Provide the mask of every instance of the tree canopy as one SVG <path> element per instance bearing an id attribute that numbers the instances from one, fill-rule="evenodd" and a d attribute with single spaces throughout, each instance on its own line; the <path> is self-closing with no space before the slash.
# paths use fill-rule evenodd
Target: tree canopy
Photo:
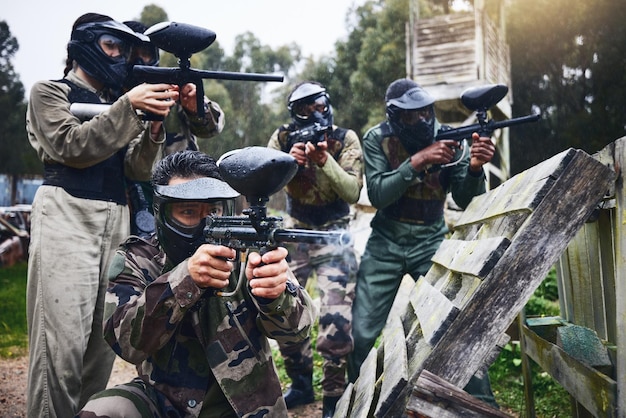
<path id="1" fill-rule="evenodd" d="M 542 123 L 522 125 L 511 131 L 511 164 L 513 173 L 519 172 L 571 146 L 593 153 L 624 134 L 626 115 L 622 110 L 626 89 L 626 29 L 623 24 L 626 8 L 609 0 L 590 2 L 579 0 L 511 0 L 506 9 L 507 40 L 510 46 L 513 105 L 513 116 L 525 115 L 536 109 L 542 112 Z M 217 156 L 228 150 L 250 145 L 265 145 L 271 134 L 280 124 L 290 121 L 285 105 L 288 94 L 300 80 L 317 80 L 327 87 L 334 107 L 336 124 L 355 130 L 361 138 L 366 130 L 384 119 L 384 92 L 390 82 L 406 75 L 405 27 L 409 19 L 409 1 L 419 5 L 421 17 L 450 12 L 453 0 L 379 0 L 368 0 L 354 8 L 344 17 L 349 36 L 344 40 L 337 40 L 333 53 L 316 59 L 303 56 L 299 46 L 293 42 L 276 47 L 265 46 L 252 33 L 243 31 L 236 39 L 234 50 L 227 54 L 217 42 L 192 57 L 191 64 L 195 68 L 236 72 L 281 73 L 285 75 L 285 83 L 205 80 L 204 86 L 207 96 L 219 103 L 226 113 L 226 127 L 218 137 L 200 141 L 201 150 Z M 0 139 L 0 173 L 38 173 L 41 169 L 26 139 L 24 128 L 24 90 L 10 62 L 19 45 L 4 22 L 0 22 L 0 125 L 3 135 Z M 168 19 L 167 13 L 160 7 L 150 3 L 136 19 L 148 26 Z M 160 66 L 178 66 L 176 57 L 163 52 Z M 472 1 L 465 0 L 465 5 L 471 7 Z"/>
<path id="2" fill-rule="evenodd" d="M 0 143 L 0 173 L 16 175 L 21 174 L 39 174 L 42 170 L 37 161 L 35 153 L 28 143 L 25 131 L 25 116 L 26 108 L 24 87 L 15 71 L 11 61 L 19 47 L 17 39 L 12 36 L 8 24 L 4 21 L 0 21 L 0 130 L 1 134 Z"/>
<path id="3" fill-rule="evenodd" d="M 626 29 L 622 23 L 626 14 L 623 0 L 621 5 L 609 0 L 598 0 L 593 2 L 564 0 L 515 0 L 508 10 L 507 24 L 511 55 L 512 82 L 515 100 L 513 108 L 514 114 L 528 113 L 532 108 L 540 109 L 543 115 L 542 123 L 523 126 L 511 132 L 512 168 L 517 173 L 569 147 L 580 148 L 592 154 L 623 135 L 626 122 L 623 106 L 626 95 L 626 77 L 624 73 L 626 57 Z"/>

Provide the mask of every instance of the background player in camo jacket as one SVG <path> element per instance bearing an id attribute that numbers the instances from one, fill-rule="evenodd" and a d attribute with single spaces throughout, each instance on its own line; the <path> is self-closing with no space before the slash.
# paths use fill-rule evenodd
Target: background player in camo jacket
<path id="1" fill-rule="evenodd" d="M 223 246 L 204 244 L 203 232 L 207 215 L 232 215 L 233 199 L 239 194 L 220 178 L 215 161 L 199 151 L 184 151 L 167 156 L 158 163 L 153 174 L 154 206 L 158 234 L 148 239 L 132 236 L 121 245 L 110 267 L 110 282 L 106 299 L 104 336 L 107 341 L 119 356 L 137 366 L 138 377 L 129 383 L 117 386 L 94 395 L 78 417 L 111 417 L 115 416 L 150 417 L 162 416 L 191 417 L 203 416 L 236 417 L 287 417 L 287 411 L 267 338 L 272 338 L 283 344 L 294 344 L 308 337 L 314 316 L 311 299 L 291 274 L 286 260 L 287 250 L 281 247 L 263 254 L 249 252 L 243 286 L 235 288 L 241 266 L 234 264 L 236 250 Z M 218 295 L 217 289 L 234 292 L 232 296 Z"/>
<path id="2" fill-rule="evenodd" d="M 294 156 L 301 168 L 286 188 L 287 210 L 297 228 L 324 230 L 348 229 L 350 217 L 350 205 L 357 202 L 362 186 L 362 153 L 358 136 L 354 131 L 333 125 L 333 111 L 328 93 L 323 85 L 311 80 L 298 84 L 288 97 L 288 108 L 293 122 L 278 128 L 270 138 L 268 147 L 281 150 Z M 291 268 L 301 285 L 305 286 L 310 274 L 315 270 L 320 300 L 319 329 L 316 348 L 323 357 L 323 417 L 332 416 L 337 401 L 344 391 L 346 384 L 346 357 L 353 350 L 351 305 L 354 298 L 357 262 L 353 246 L 341 247 L 325 245 L 299 244 L 289 248 Z M 293 384 L 284 395 L 288 408 L 315 401 L 312 384 L 313 360 L 311 341 L 306 341 L 298 344 L 280 345 L 287 372 Z"/>

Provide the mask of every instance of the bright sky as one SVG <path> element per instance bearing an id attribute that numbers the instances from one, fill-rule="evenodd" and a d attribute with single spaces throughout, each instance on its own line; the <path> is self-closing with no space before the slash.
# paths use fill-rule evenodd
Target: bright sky
<path id="1" fill-rule="evenodd" d="M 336 40 L 345 39 L 347 35 L 346 16 L 351 6 L 363 4 L 365 0 L 317 0 L 305 3 L 291 0 L 112 0 L 95 2 L 82 0 L 17 0 L 5 3 L 0 14 L 0 19 L 7 22 L 12 35 L 18 40 L 19 50 L 12 62 L 28 94 L 33 83 L 39 80 L 61 78 L 66 58 L 66 48 L 73 23 L 82 13 L 95 12 L 108 15 L 119 21 L 138 19 L 145 5 L 155 4 L 164 9 L 171 21 L 191 24 L 215 31 L 220 46 L 230 55 L 235 37 L 248 31 L 254 34 L 262 44 L 274 47 L 294 42 L 300 46 L 305 56 L 318 56 L 332 53 Z"/>

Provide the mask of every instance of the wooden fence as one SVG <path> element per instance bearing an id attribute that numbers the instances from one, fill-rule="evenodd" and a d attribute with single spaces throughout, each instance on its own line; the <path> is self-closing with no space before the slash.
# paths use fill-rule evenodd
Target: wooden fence
<path id="1" fill-rule="evenodd" d="M 626 417 L 626 207 L 623 168 L 626 161 L 626 136 L 614 142 L 595 155 L 596 160 L 616 171 L 616 179 L 611 184 L 602 203 L 596 209 L 593 216 L 576 235 L 556 264 L 559 288 L 560 316 L 551 318 L 526 318 L 521 327 L 522 351 L 555 379 L 573 396 L 573 417 Z M 532 386 L 526 377 L 527 416 L 534 416 Z M 530 375 L 526 369 L 525 376 Z"/>
<path id="2" fill-rule="evenodd" d="M 501 412 L 464 395 L 461 389 L 477 371 L 483 369 L 493 361 L 508 338 L 505 332 L 575 235 L 589 217 L 613 181 L 613 171 L 584 152 L 570 149 L 512 178 L 496 188 L 474 199 L 462 215 L 451 238 L 443 242 L 433 259 L 434 264 L 427 274 L 413 285 L 402 315 L 392 319 L 384 329 L 382 342 L 378 348 L 372 350 L 362 367 L 359 379 L 349 386 L 338 404 L 335 417 L 388 417 L 411 416 L 429 417 L 466 416 L 504 416 Z"/>

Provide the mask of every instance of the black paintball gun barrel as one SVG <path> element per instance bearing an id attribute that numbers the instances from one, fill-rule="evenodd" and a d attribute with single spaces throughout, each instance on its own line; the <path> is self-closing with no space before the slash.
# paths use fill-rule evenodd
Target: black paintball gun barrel
<path id="1" fill-rule="evenodd" d="M 454 129 L 439 129 L 436 135 L 436 140 L 450 139 L 459 141 L 470 138 L 475 131 L 481 136 L 490 137 L 495 130 L 526 123 L 538 121 L 541 117 L 540 113 L 501 121 L 487 120 L 487 111 L 494 106 L 504 98 L 508 92 L 508 87 L 501 84 L 490 84 L 482 86 L 471 88 L 464 91 L 461 95 L 461 101 L 466 108 L 476 112 L 476 116 L 478 123 Z"/>
<path id="2" fill-rule="evenodd" d="M 276 217 L 266 217 L 260 230 L 249 217 L 227 216 L 221 217 L 209 217 L 206 222 L 205 235 L 207 241 L 214 244 L 227 246 L 234 249 L 245 250 L 253 248 L 261 249 L 266 248 L 274 248 L 284 243 L 301 243 L 335 245 L 344 246 L 351 243 L 351 238 L 348 232 L 331 232 L 299 229 L 282 229 L 282 218 Z"/>
<path id="3" fill-rule="evenodd" d="M 310 142 L 316 145 L 320 142 L 325 141 L 325 134 L 332 132 L 332 126 L 327 125 L 323 125 L 317 122 L 292 132 L 288 136 L 288 144 L 287 149 L 289 150 L 296 143 L 302 142 L 305 143 Z"/>
<path id="4" fill-rule="evenodd" d="M 351 244 L 352 239 L 348 231 L 320 231 L 300 229 L 283 229 L 281 217 L 268 216 L 266 205 L 270 196 L 283 188 L 296 174 L 298 167 L 296 160 L 287 153 L 264 147 L 255 146 L 232 151 L 223 155 L 218 161 L 219 171 L 225 181 L 234 189 L 247 198 L 250 208 L 243 210 L 244 216 L 208 216 L 204 232 L 206 242 L 221 245 L 240 250 L 258 249 L 262 252 L 275 248 L 280 244 L 290 242 L 295 243 L 326 244 L 344 246 Z"/>

